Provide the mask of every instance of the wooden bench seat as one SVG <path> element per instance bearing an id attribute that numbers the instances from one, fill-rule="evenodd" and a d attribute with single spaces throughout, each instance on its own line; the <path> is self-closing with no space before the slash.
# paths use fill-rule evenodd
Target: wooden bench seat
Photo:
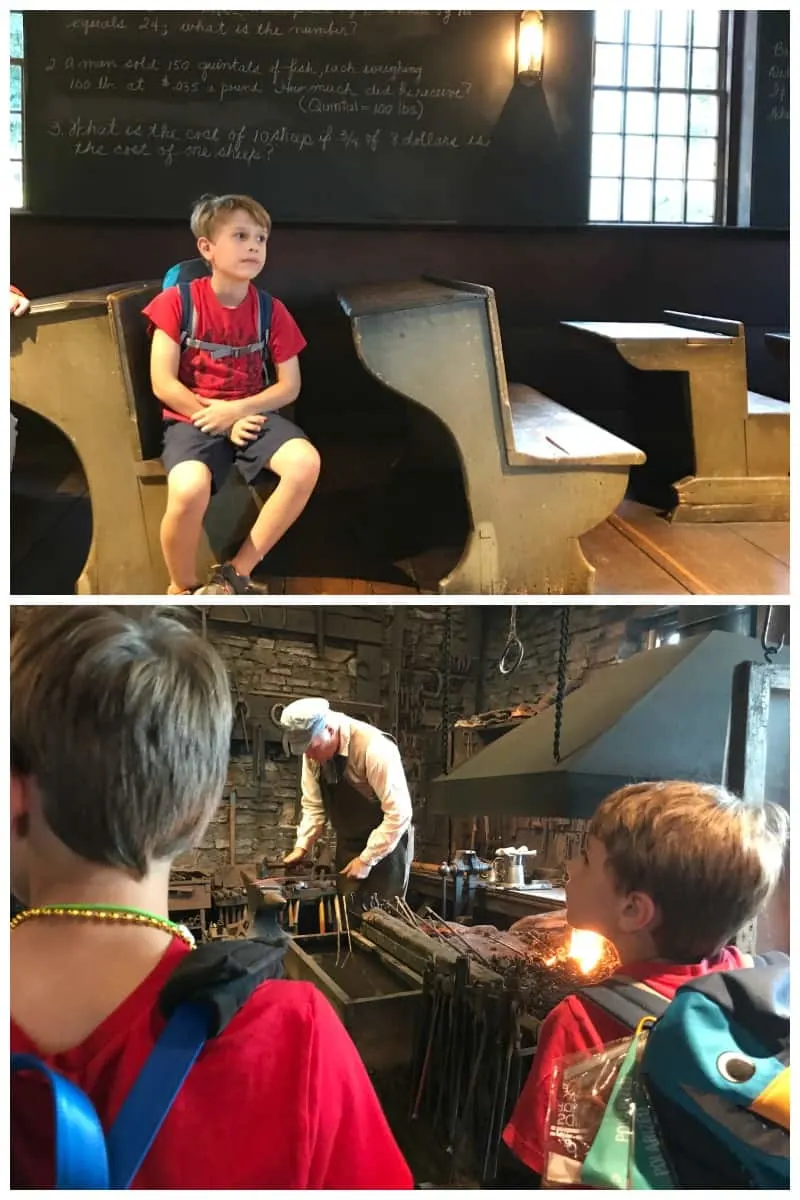
<path id="1" fill-rule="evenodd" d="M 644 462 L 644 453 L 532 388 L 507 382 L 494 291 L 477 284 L 425 279 L 341 290 L 338 299 L 351 320 L 355 347 L 363 366 L 380 382 L 437 417 L 455 444 L 470 515 L 470 531 L 461 558 L 452 571 L 438 582 L 438 591 L 449 594 L 580 594 L 592 591 L 594 570 L 582 553 L 578 538 L 610 516 L 625 494 L 630 467 Z"/>

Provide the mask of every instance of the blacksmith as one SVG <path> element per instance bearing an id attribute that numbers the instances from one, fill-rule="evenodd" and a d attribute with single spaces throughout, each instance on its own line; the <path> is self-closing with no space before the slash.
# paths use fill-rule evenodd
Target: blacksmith
<path id="1" fill-rule="evenodd" d="M 359 898 L 365 903 L 373 894 L 385 899 L 405 895 L 413 853 L 412 805 L 401 759 L 395 739 L 371 725 L 331 709 L 329 702 L 322 698 L 302 698 L 285 707 L 280 722 L 286 731 L 285 744 L 292 754 L 302 754 L 302 815 L 294 849 L 283 859 L 286 864 L 297 862 L 307 855 L 329 821 L 337 837 L 336 869 L 355 884 Z"/>

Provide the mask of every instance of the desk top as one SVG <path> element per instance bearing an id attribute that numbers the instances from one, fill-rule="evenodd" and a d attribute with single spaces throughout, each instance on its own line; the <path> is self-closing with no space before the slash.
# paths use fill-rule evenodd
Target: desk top
<path id="1" fill-rule="evenodd" d="M 723 341 L 728 342 L 734 341 L 734 337 L 662 323 L 563 321 L 563 325 L 604 339 L 616 343 L 636 340 L 687 343 Z"/>

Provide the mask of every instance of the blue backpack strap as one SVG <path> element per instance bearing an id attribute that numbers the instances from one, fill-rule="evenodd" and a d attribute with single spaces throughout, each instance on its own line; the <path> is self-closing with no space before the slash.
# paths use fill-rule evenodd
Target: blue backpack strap
<path id="1" fill-rule="evenodd" d="M 40 1073 L 50 1086 L 53 1102 L 55 1188 L 74 1190 L 107 1190 L 109 1186 L 109 1164 L 104 1131 L 91 1101 L 82 1090 L 34 1056 L 14 1053 L 11 1057 L 11 1071 L 34 1070 Z"/>
<path id="2" fill-rule="evenodd" d="M 124 1101 L 106 1139 L 111 1189 L 128 1189 L 135 1177 L 192 1066 L 201 1052 L 209 1034 L 210 1010 L 206 1004 L 184 1003 L 175 1009 Z"/>
<path id="3" fill-rule="evenodd" d="M 639 986 L 634 982 L 612 977 L 603 983 L 577 990 L 576 995 L 587 998 L 626 1028 L 635 1031 L 640 1021 L 645 1017 L 661 1018 L 671 1002 L 648 987 Z"/>

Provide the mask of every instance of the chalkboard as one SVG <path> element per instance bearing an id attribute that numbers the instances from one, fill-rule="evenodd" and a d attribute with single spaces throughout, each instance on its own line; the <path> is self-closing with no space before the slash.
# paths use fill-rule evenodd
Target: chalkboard
<path id="1" fill-rule="evenodd" d="M 758 11 L 758 23 L 750 219 L 751 225 L 764 228 L 789 228 L 790 149 L 789 128 L 789 75 L 790 71 L 789 46 L 789 11 Z"/>
<path id="2" fill-rule="evenodd" d="M 184 218 L 202 192 L 247 192 L 261 200 L 276 220 L 299 222 L 513 225 L 581 224 L 587 219 L 591 98 L 592 12 L 547 12 L 544 86 L 526 87 L 515 81 L 517 13 L 492 11 L 390 12 L 43 12 L 25 12 L 27 209 L 47 216 Z"/>

